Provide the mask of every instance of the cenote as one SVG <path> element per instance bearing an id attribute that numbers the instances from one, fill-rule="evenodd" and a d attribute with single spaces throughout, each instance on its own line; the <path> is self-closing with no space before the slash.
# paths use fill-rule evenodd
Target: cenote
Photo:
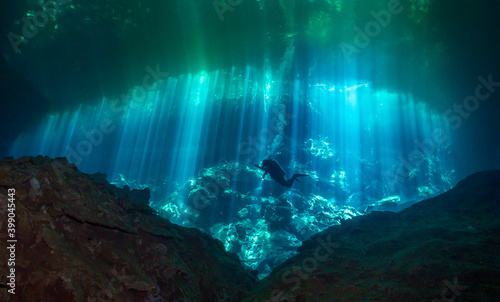
<path id="1" fill-rule="evenodd" d="M 332 226 L 377 211 L 397 212 L 444 193 L 473 172 L 500 168 L 498 120 L 500 85 L 498 1 L 351 0 L 127 1 L 31 1 L 10 1 L 0 5 L 2 13 L 1 73 L 2 134 L 0 156 L 32 156 L 64 157 L 85 174 L 104 173 L 108 182 L 125 189 L 150 190 L 149 206 L 160 216 L 182 227 L 196 228 L 218 240 L 261 279 L 297 253 L 302 242 Z M 274 159 L 285 173 L 284 182 L 301 173 L 288 188 L 261 166 L 265 159 Z"/>

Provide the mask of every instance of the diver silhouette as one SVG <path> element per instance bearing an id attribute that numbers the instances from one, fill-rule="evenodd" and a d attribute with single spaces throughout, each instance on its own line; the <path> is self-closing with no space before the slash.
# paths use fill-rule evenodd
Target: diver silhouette
<path id="1" fill-rule="evenodd" d="M 254 165 L 258 168 L 266 172 L 264 174 L 262 177 L 263 180 L 267 174 L 270 174 L 271 178 L 280 184 L 286 187 L 290 188 L 295 180 L 299 181 L 296 177 L 310 176 L 306 174 L 295 174 L 288 180 L 285 179 L 285 172 L 278 162 L 274 160 L 269 158 L 270 159 L 266 159 L 262 162 L 262 166 Z"/>

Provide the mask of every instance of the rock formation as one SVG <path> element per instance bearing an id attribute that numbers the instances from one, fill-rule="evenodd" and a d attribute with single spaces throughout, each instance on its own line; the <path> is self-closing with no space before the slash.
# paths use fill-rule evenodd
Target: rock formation
<path id="1" fill-rule="evenodd" d="M 15 160 L 9 159 L 0 163 L 1 230 L 0 251 L 0 301 L 239 301 L 257 280 L 254 274 L 244 268 L 236 255 L 226 252 L 222 243 L 196 229 L 189 229 L 175 225 L 153 213 L 147 202 L 149 191 L 130 191 L 111 186 L 102 179 L 103 175 L 90 176 L 80 172 L 64 158 L 55 159 L 26 157 Z M 15 265 L 8 267 L 7 242 L 7 219 L 8 189 L 15 189 Z M 11 268 L 15 269 L 15 296 L 6 292 L 12 287 L 5 284 Z"/>
<path id="2" fill-rule="evenodd" d="M 395 213 L 376 211 L 342 221 L 340 225 L 334 225 L 302 242 L 288 242 L 289 246 L 298 247 L 298 254 L 286 260 L 278 255 L 272 256 L 277 266 L 267 278 L 257 282 L 256 272 L 244 267 L 237 256 L 226 249 L 236 253 L 244 252 L 248 247 L 233 239 L 228 246 L 197 229 L 178 226 L 161 217 L 148 204 L 149 190 L 120 189 L 108 183 L 104 174 L 88 175 L 80 172 L 63 158 L 26 157 L 15 160 L 10 157 L 0 163 L 0 279 L 0 301 L 279 301 L 497 301 L 500 296 L 500 221 L 500 171 L 487 171 L 472 175 L 444 194 L 423 201 Z M 250 205 L 236 214 L 250 221 L 255 214 L 262 221 L 272 222 L 287 216 L 276 212 L 286 206 L 279 199 L 268 195 L 257 212 Z M 233 238 L 245 238 L 255 225 L 238 222 L 230 225 L 216 224 L 211 226 L 213 232 Z M 280 247 L 289 239 L 276 221 L 276 228 L 269 238 Z M 391 199 L 381 204 L 380 208 L 397 201 Z M 8 237 L 13 224 L 15 229 L 14 237 Z M 13 268 L 15 283 L 10 282 Z M 272 223 L 267 223 L 264 228 L 267 232 Z M 201 188 L 195 186 L 186 192 Z M 14 289 L 15 296 L 7 292 Z"/>
<path id="3" fill-rule="evenodd" d="M 397 213 L 383 212 L 373 212 L 369 215 L 354 217 L 313 236 L 298 249 L 299 254 L 275 269 L 268 278 L 261 280 L 254 289 L 252 295 L 244 301 L 431 301 L 497 301 L 500 296 L 500 220 L 500 170 L 477 173 L 466 178 L 451 190 L 434 198 L 425 200 Z"/>

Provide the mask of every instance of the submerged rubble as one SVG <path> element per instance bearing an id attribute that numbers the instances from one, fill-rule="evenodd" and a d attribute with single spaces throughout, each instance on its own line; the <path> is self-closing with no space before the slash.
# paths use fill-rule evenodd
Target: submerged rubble
<path id="1" fill-rule="evenodd" d="M 298 189 L 290 189 L 280 186 L 269 180 L 262 182 L 260 170 L 237 163 L 224 163 L 201 171 L 197 178 L 192 178 L 187 181 L 164 202 L 162 206 L 155 206 L 161 216 L 181 225 L 203 229 L 212 236 L 222 241 L 227 250 L 236 253 L 247 266 L 259 272 L 259 277 L 263 278 L 275 267 L 295 254 L 300 242 L 330 226 L 337 224 L 341 221 L 362 214 L 351 206 L 337 204 L 313 193 L 304 194 Z M 304 180 L 303 186 L 297 183 L 297 187 L 311 186 L 311 181 Z"/>
<path id="2" fill-rule="evenodd" d="M 430 181 L 439 177 L 440 170 L 436 168 L 433 177 L 428 176 L 422 186 L 411 190 L 399 184 L 401 188 L 390 188 L 379 163 L 374 157 L 362 158 L 352 153 L 342 154 L 336 149 L 330 138 L 321 135 L 314 139 L 306 139 L 294 158 L 289 149 L 285 148 L 277 155 L 278 162 L 288 162 L 293 173 L 300 173 L 309 175 L 296 182 L 292 188 L 286 188 L 269 179 L 262 181 L 262 171 L 249 164 L 237 162 L 224 162 L 201 170 L 196 177 L 192 177 L 181 184 L 171 193 L 166 195 L 152 194 L 152 205 L 162 216 L 179 225 L 198 228 L 223 242 L 227 250 L 237 253 L 243 263 L 259 272 L 259 278 L 264 278 L 275 266 L 296 253 L 297 243 L 331 226 L 339 224 L 346 219 L 376 211 L 399 211 L 424 198 L 432 197 L 443 191 L 448 182 Z M 244 229 L 245 237 L 240 234 L 228 236 L 229 230 L 233 230 L 237 227 Z M 286 240 L 269 240 L 278 235 Z M 432 158 L 428 158 L 430 164 L 434 163 Z M 408 185 L 414 180 L 410 178 Z M 155 185 L 152 190 L 156 191 Z"/>

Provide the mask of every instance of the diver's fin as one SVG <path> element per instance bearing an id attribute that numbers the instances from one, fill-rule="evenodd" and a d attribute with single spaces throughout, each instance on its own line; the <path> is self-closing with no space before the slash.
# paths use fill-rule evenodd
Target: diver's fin
<path id="1" fill-rule="evenodd" d="M 290 178 L 287 182 L 287 187 L 291 187 L 291 185 L 292 185 L 294 181 L 296 181 L 300 182 L 297 178 L 297 177 L 301 177 L 310 176 L 306 174 L 294 174 L 291 179 Z"/>
<path id="2" fill-rule="evenodd" d="M 301 177 L 310 176 L 306 174 L 295 174 L 292 176 L 296 178 L 297 177 Z"/>
<path id="3" fill-rule="evenodd" d="M 308 176 L 310 175 L 302 174 L 295 174 L 294 177 L 296 178 L 295 181 L 300 182 L 300 180 L 296 177 L 303 177 Z"/>

